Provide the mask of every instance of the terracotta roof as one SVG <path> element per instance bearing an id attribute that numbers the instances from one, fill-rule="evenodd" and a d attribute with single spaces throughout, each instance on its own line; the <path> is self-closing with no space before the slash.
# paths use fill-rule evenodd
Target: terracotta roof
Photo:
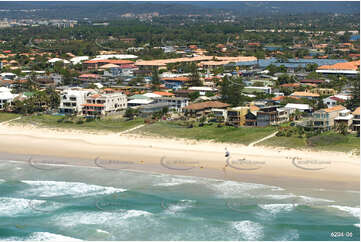
<path id="1" fill-rule="evenodd" d="M 346 100 L 333 96 L 331 96 L 330 99 L 335 100 L 335 101 L 344 103 L 345 101 Z"/>
<path id="2" fill-rule="evenodd" d="M 321 109 L 322 111 L 329 112 L 340 111 L 345 109 L 346 108 L 341 105 L 336 105 L 338 106 L 330 107 L 332 108 Z"/>
<path id="3" fill-rule="evenodd" d="M 155 94 L 162 96 L 174 96 L 175 94 L 167 92 L 164 92 L 156 91 L 152 93 Z"/>
<path id="4" fill-rule="evenodd" d="M 99 78 L 99 75 L 95 74 L 83 74 L 78 77 L 80 78 Z"/>
<path id="5" fill-rule="evenodd" d="M 179 81 L 183 82 L 188 81 L 191 79 L 187 77 L 172 77 L 166 78 L 167 77 L 163 78 L 160 80 L 167 81 Z"/>
<path id="6" fill-rule="evenodd" d="M 322 83 L 325 81 L 323 80 L 315 80 L 309 79 L 305 79 L 300 81 L 302 83 L 316 83 L 317 84 Z"/>
<path id="7" fill-rule="evenodd" d="M 217 101 L 208 101 L 206 102 L 196 103 L 188 105 L 189 106 L 184 107 L 184 109 L 191 110 L 201 110 L 207 108 L 223 108 L 231 106 L 228 104 Z"/>
<path id="8" fill-rule="evenodd" d="M 126 60 L 114 60 L 106 59 L 104 60 L 89 60 L 84 62 L 82 62 L 87 64 L 96 63 L 100 63 L 117 64 L 130 64 L 134 63 L 134 61 Z"/>
<path id="9" fill-rule="evenodd" d="M 282 87 L 299 87 L 300 85 L 300 83 L 288 83 L 280 85 Z"/>
<path id="10" fill-rule="evenodd" d="M 275 101 L 280 101 L 286 98 L 289 98 L 298 99 L 300 98 L 289 96 L 276 96 L 278 97 L 273 97 L 272 100 Z"/>
<path id="11" fill-rule="evenodd" d="M 294 96 L 313 97 L 319 97 L 320 95 L 316 93 L 304 92 L 295 92 L 290 95 Z"/>
<path id="12" fill-rule="evenodd" d="M 83 106 L 90 107 L 104 107 L 104 105 L 102 104 L 83 104 Z"/>
<path id="13" fill-rule="evenodd" d="M 323 70 L 327 69 L 336 70 L 357 70 L 357 69 L 360 65 L 360 60 L 356 61 L 355 61 L 343 63 L 337 63 L 333 65 L 324 65 L 319 67 L 318 69 Z"/>
<path id="14" fill-rule="evenodd" d="M 360 107 L 359 107 L 357 108 L 356 108 L 354 112 L 351 114 L 356 115 L 360 115 Z"/>
<path id="15" fill-rule="evenodd" d="M 94 94 L 89 97 L 94 98 L 98 98 L 102 96 L 99 94 Z"/>

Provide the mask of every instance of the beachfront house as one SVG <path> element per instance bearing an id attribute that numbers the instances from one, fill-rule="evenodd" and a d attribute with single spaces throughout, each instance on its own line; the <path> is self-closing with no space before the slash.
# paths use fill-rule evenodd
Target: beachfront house
<path id="1" fill-rule="evenodd" d="M 246 115 L 250 109 L 250 107 L 235 107 L 233 108 L 228 108 L 227 111 L 227 117 L 226 124 L 233 126 L 244 126 L 246 122 Z"/>
<path id="2" fill-rule="evenodd" d="M 340 105 L 338 105 L 333 107 L 319 110 L 314 112 L 312 115 L 311 124 L 312 128 L 317 129 L 325 130 L 329 130 L 334 127 L 334 119 L 338 117 L 340 112 L 346 109 L 346 108 Z"/>
<path id="3" fill-rule="evenodd" d="M 271 106 L 267 106 L 260 108 L 260 109 L 257 113 L 257 125 L 258 127 L 262 127 L 272 125 L 276 125 L 289 121 L 289 113 L 288 109 L 283 108 L 279 108 L 279 106 L 275 105 Z"/>
<path id="4" fill-rule="evenodd" d="M 338 118 L 337 116 L 334 120 L 334 127 L 336 127 L 342 124 L 343 124 L 347 127 L 350 127 L 352 123 L 353 116 L 350 110 L 346 109 L 344 109 L 338 113 Z"/>
<path id="5" fill-rule="evenodd" d="M 121 92 L 117 92 L 109 90 L 106 93 L 96 94 L 91 95 L 86 98 L 86 102 L 83 106 L 83 115 L 88 116 L 93 116 L 91 117 L 97 116 L 113 114 L 119 113 L 118 112 L 127 108 L 127 96 Z"/>
<path id="6" fill-rule="evenodd" d="M 3 110 L 6 104 L 11 105 L 14 99 L 17 95 L 11 93 L 11 89 L 4 87 L 0 87 L 0 110 Z"/>
<path id="7" fill-rule="evenodd" d="M 352 125 L 352 130 L 355 131 L 359 132 L 360 130 L 360 107 L 359 107 L 351 114 L 353 114 Z"/>
<path id="8" fill-rule="evenodd" d="M 59 113 L 66 114 L 70 114 L 68 115 L 74 114 L 79 115 L 77 114 L 82 114 L 83 104 L 87 103 L 86 102 L 86 98 L 90 95 L 95 93 L 95 91 L 93 90 L 73 89 L 69 89 L 62 91 L 60 94 L 60 100 Z"/>
<path id="9" fill-rule="evenodd" d="M 218 101 L 206 101 L 208 102 L 195 103 L 188 105 L 187 106 L 183 108 L 183 110 L 186 116 L 193 117 L 198 117 L 210 114 L 213 111 L 210 111 L 214 108 L 221 109 L 225 109 L 230 106 L 229 104 L 220 102 Z"/>
<path id="10" fill-rule="evenodd" d="M 189 103 L 189 98 L 180 97 L 170 96 L 162 96 L 160 97 L 156 97 L 152 98 L 155 102 L 156 103 L 166 104 L 169 108 L 170 110 L 174 110 L 178 112 L 181 112 L 183 108 L 187 106 Z"/>

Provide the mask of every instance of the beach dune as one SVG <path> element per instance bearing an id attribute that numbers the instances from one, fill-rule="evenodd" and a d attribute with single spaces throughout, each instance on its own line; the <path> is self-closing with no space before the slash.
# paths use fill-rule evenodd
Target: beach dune
<path id="1" fill-rule="evenodd" d="M 0 152 L 11 154 L 20 154 L 28 156 L 44 156 L 61 158 L 67 160 L 67 164 L 85 166 L 98 166 L 107 169 L 130 169 L 173 174 L 197 176 L 266 184 L 281 186 L 313 187 L 354 190 L 359 190 L 360 165 L 359 156 L 338 152 L 313 151 L 258 147 L 250 147 L 238 144 L 217 143 L 209 141 L 199 141 L 180 139 L 169 139 L 128 134 L 100 133 L 89 133 L 85 131 L 71 130 L 59 130 L 18 125 L 0 125 Z M 226 149 L 230 154 L 226 158 Z"/>

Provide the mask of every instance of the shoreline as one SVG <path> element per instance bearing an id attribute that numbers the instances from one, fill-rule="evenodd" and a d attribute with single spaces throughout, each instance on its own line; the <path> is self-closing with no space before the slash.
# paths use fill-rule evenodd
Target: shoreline
<path id="1" fill-rule="evenodd" d="M 210 141 L 200 141 L 180 139 L 170 139 L 128 134 L 100 133 L 96 134 L 77 130 L 57 130 L 19 125 L 0 125 L 0 147 L 1 157 L 37 157 L 33 164 L 43 166 L 47 161 L 42 160 L 38 157 L 46 157 L 50 160 L 62 160 L 71 165 L 96 167 L 94 160 L 98 157 L 98 166 L 109 170 L 113 170 L 129 168 L 129 170 L 211 178 L 295 188 L 328 188 L 336 190 L 360 190 L 360 157 L 340 152 L 310 151 L 263 147 L 250 147 L 239 144 L 217 143 Z M 225 147 L 230 153 L 230 157 L 225 158 Z"/>

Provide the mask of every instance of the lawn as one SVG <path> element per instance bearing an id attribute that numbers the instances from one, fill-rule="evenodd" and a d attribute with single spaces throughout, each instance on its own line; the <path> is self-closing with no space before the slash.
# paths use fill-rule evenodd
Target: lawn
<path id="1" fill-rule="evenodd" d="M 289 148 L 302 149 L 322 150 L 329 151 L 336 151 L 345 152 L 356 151 L 358 154 L 360 150 L 360 138 L 353 134 L 344 135 L 338 134 L 333 131 L 329 131 L 313 137 L 309 138 L 300 138 L 296 136 L 285 137 L 285 136 L 278 137 L 276 136 L 257 144 L 261 146 L 276 146 Z"/>
<path id="2" fill-rule="evenodd" d="M 6 113 L 0 112 L 0 122 L 8 121 L 9 120 L 14 119 L 20 116 L 21 115 L 10 113 Z"/>
<path id="3" fill-rule="evenodd" d="M 41 115 L 25 116 L 22 119 L 14 121 L 20 123 L 26 123 L 36 125 L 41 127 L 60 128 L 80 129 L 93 130 L 106 130 L 116 132 L 120 132 L 131 128 L 144 123 L 144 119 L 139 119 L 127 121 L 121 118 L 113 119 L 102 119 L 102 120 L 78 122 L 75 119 L 73 122 L 61 121 L 64 117 L 62 116 L 46 115 L 45 114 Z"/>
<path id="4" fill-rule="evenodd" d="M 210 125 L 206 125 L 202 127 L 198 127 L 198 125 L 196 125 L 192 128 L 185 127 L 180 125 L 179 123 L 162 121 L 149 125 L 143 127 L 133 132 L 148 135 L 158 135 L 164 137 L 175 138 L 173 137 L 184 138 L 199 140 L 213 140 L 219 142 L 239 143 L 247 145 L 252 142 L 262 138 L 276 131 L 276 129 L 272 127 L 239 127 L 239 128 L 224 126 L 226 127 L 217 127 L 217 124 Z"/>

